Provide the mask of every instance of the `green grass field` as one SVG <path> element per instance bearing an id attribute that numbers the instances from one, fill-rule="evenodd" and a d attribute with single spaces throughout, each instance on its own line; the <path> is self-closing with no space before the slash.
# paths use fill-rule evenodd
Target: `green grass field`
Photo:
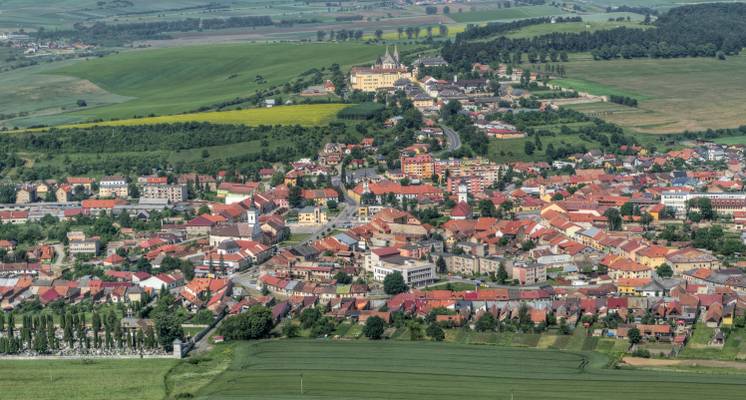
<path id="1" fill-rule="evenodd" d="M 349 43 L 286 44 L 248 44 L 201 46 L 134 51 L 100 59 L 81 62 L 58 70 L 60 74 L 70 75 L 89 80 L 110 92 L 133 97 L 137 99 L 112 107 L 104 107 L 94 110 L 92 117 L 107 118 L 126 118 L 134 115 L 163 114 L 193 110 L 201 106 L 248 95 L 257 90 L 283 84 L 311 68 L 329 67 L 333 63 L 338 63 L 344 68 L 359 63 L 370 62 L 383 51 L 383 47 Z M 263 77 L 268 83 L 259 85 L 256 81 L 257 76 Z"/>
<path id="2" fill-rule="evenodd" d="M 743 376 L 707 368 L 671 369 L 610 369 L 605 354 L 620 350 L 627 342 L 598 338 L 588 338 L 581 331 L 571 336 L 478 333 L 462 329 L 447 330 L 447 336 L 460 337 L 459 343 L 410 342 L 407 328 L 395 331 L 392 340 L 375 342 L 364 339 L 331 341 L 306 339 L 239 342 L 215 346 L 211 351 L 192 356 L 180 362 L 166 359 L 0 361 L 0 391 L 3 399 L 138 399 L 149 400 L 195 398 L 202 399 L 298 399 L 302 398 L 347 399 L 448 399 L 456 398 L 499 399 L 603 399 L 610 400 L 679 398 L 740 399 L 746 386 Z M 359 324 L 342 324 L 336 333 L 349 339 L 358 339 L 362 328 Z M 301 373 L 303 377 L 303 394 L 300 390 Z"/>
<path id="3" fill-rule="evenodd" d="M 637 28 L 646 28 L 637 21 L 634 20 L 629 22 L 625 21 L 621 22 L 599 21 L 588 21 L 564 23 L 544 24 L 528 26 L 506 35 L 507 37 L 516 38 L 523 38 L 539 36 L 556 32 L 563 33 L 596 32 L 595 31 L 612 29 L 620 27 Z"/>
<path id="4" fill-rule="evenodd" d="M 78 99 L 84 99 L 90 109 L 123 102 L 130 99 L 125 96 L 121 96 L 109 93 L 89 81 L 68 76 L 46 74 L 63 64 L 54 63 L 24 68 L 0 74 L 0 108 L 4 114 L 27 112 L 29 116 L 0 121 L 0 126 L 12 127 L 16 126 L 25 127 L 41 121 L 57 124 L 80 120 L 80 117 L 68 117 L 73 113 L 82 109 L 76 104 Z"/>
<path id="5" fill-rule="evenodd" d="M 746 383 L 739 376 L 721 376 L 650 371 L 605 369 L 606 358 L 595 353 L 567 352 L 561 351 L 399 341 L 373 342 L 367 341 L 279 340 L 236 344 L 232 362 L 207 385 L 191 393 L 200 399 L 298 399 L 302 398 L 355 399 L 451 399 L 456 398 L 501 399 L 643 399 L 679 398 L 740 399 L 746 387 Z M 584 369 L 580 368 L 583 359 L 590 362 Z M 300 387 L 301 373 L 303 377 L 303 394 Z"/>
<path id="6" fill-rule="evenodd" d="M 746 330 L 742 329 L 734 330 L 727 335 L 725 344 L 722 348 L 710 346 L 710 342 L 715 332 L 715 328 L 709 328 L 701 323 L 696 325 L 691 339 L 680 356 L 683 358 L 725 360 L 742 360 L 746 359 Z"/>
<path id="7" fill-rule="evenodd" d="M 719 138 L 712 140 L 716 143 L 730 145 L 742 145 L 746 144 L 746 136 L 736 136 L 734 137 L 727 137 Z"/>
<path id="8" fill-rule="evenodd" d="M 577 134 L 570 134 L 568 135 L 562 135 L 542 137 L 543 149 L 537 150 L 531 155 L 525 154 L 524 148 L 526 141 L 533 141 L 533 138 L 503 139 L 490 139 L 489 144 L 489 158 L 493 160 L 504 161 L 525 161 L 530 160 L 534 161 L 546 159 L 545 152 L 546 147 L 551 143 L 555 148 L 562 147 L 568 144 L 573 145 L 583 144 L 589 149 L 597 148 L 600 146 L 595 142 L 582 140 Z"/>
<path id="9" fill-rule="evenodd" d="M 291 125 L 312 126 L 323 125 L 334 119 L 339 111 L 350 106 L 346 104 L 314 104 L 310 105 L 278 106 L 270 108 L 262 108 L 216 112 L 192 113 L 143 118 L 68 125 L 60 126 L 64 128 L 85 128 L 93 126 L 119 126 L 150 125 L 168 123 L 199 122 L 208 122 L 218 124 L 239 124 L 252 126 L 261 125 Z"/>
<path id="10" fill-rule="evenodd" d="M 559 8 L 546 5 L 548 6 L 529 6 L 505 8 L 498 9 L 494 8 L 487 8 L 481 9 L 478 5 L 476 11 L 466 11 L 459 13 L 451 12 L 450 17 L 455 21 L 461 23 L 467 23 L 498 20 L 510 20 L 539 17 L 559 15 L 563 15 L 567 13 Z"/>
<path id="11" fill-rule="evenodd" d="M 329 67 L 333 63 L 338 63 L 345 72 L 351 65 L 368 63 L 384 52 L 384 47 L 357 43 L 325 43 L 303 44 L 277 43 L 273 44 L 236 44 L 137 50 L 127 51 L 107 57 L 45 66 L 41 68 L 9 72 L 0 77 L 0 93 L 12 93 L 11 97 L 0 99 L 0 106 L 5 105 L 17 111 L 28 111 L 36 114 L 21 121 L 7 120 L 6 125 L 23 127 L 43 123 L 49 125 L 69 124 L 94 119 L 124 119 L 136 116 L 175 114 L 195 110 L 202 106 L 251 95 L 257 91 L 281 85 L 296 78 L 309 69 Z M 87 100 L 89 106 L 81 109 L 76 106 L 77 99 Z M 257 76 L 263 77 L 267 83 L 257 83 Z"/>
<path id="12" fill-rule="evenodd" d="M 627 107 L 586 105 L 571 106 L 579 111 L 602 112 L 605 119 L 637 132 L 658 134 L 680 132 L 686 130 L 704 130 L 710 128 L 722 128 L 735 127 L 746 123 L 746 116 L 739 105 L 746 101 L 746 56 L 735 56 L 723 61 L 712 58 L 650 59 L 595 61 L 578 57 L 565 65 L 568 77 L 554 82 L 563 86 L 598 95 L 625 95 L 637 98 L 641 102 L 637 109 Z M 601 110 L 593 110 L 597 107 L 606 108 Z"/>
<path id="13" fill-rule="evenodd" d="M 168 359 L 128 359 L 126 360 L 68 360 L 0 361 L 0 397 L 6 400 L 24 400 L 28 399 L 43 400 L 73 399 L 86 400 L 108 399 L 113 400 L 127 400 L 132 399 L 155 400 L 164 399 L 165 393 L 164 378 L 167 372 L 177 361 Z"/>

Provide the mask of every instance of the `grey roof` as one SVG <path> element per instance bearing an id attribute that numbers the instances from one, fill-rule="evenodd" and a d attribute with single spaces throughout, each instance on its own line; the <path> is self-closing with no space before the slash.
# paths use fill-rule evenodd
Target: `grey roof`
<path id="1" fill-rule="evenodd" d="M 348 235 L 344 233 L 341 233 L 334 236 L 338 241 L 347 245 L 353 245 L 357 243 L 357 240 Z"/>
<path id="2" fill-rule="evenodd" d="M 224 240 L 218 245 L 218 249 L 225 250 L 234 250 L 239 248 L 239 247 L 234 240 Z"/>
<path id="3" fill-rule="evenodd" d="M 310 246 L 303 245 L 299 245 L 291 248 L 291 251 L 296 254 L 302 256 L 306 257 L 307 256 L 311 256 L 319 254 L 318 250 Z"/>

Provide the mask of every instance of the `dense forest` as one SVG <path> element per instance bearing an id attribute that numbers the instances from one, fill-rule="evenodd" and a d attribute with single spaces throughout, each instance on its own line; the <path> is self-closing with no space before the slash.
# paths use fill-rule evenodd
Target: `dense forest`
<path id="1" fill-rule="evenodd" d="M 530 38 L 520 38 L 512 39 L 503 36 L 493 40 L 467 42 L 467 39 L 476 39 L 492 36 L 490 32 L 472 28 L 463 35 L 457 37 L 454 43 L 447 41 L 442 49 L 442 56 L 450 62 L 463 64 L 476 62 L 487 63 L 506 59 L 506 55 L 512 55 L 511 60 L 520 60 L 521 53 L 544 53 L 561 51 L 582 52 L 591 52 L 595 59 L 650 57 L 657 58 L 716 56 L 724 59 L 726 55 L 738 54 L 746 43 L 746 3 L 711 3 L 673 8 L 658 18 L 651 29 L 633 29 L 624 27 L 593 32 L 569 33 L 553 33 Z"/>
<path id="2" fill-rule="evenodd" d="M 114 44 L 130 42 L 136 40 L 154 40 L 171 38 L 166 32 L 179 32 L 265 26 L 274 25 L 273 20 L 268 16 L 244 16 L 238 17 L 204 19 L 188 18 L 183 20 L 136 23 L 110 24 L 99 22 L 89 25 L 77 22 L 72 30 L 45 30 L 41 27 L 37 34 L 39 40 L 50 40 L 69 39 L 94 44 Z M 287 24 L 288 20 L 281 23 Z"/>

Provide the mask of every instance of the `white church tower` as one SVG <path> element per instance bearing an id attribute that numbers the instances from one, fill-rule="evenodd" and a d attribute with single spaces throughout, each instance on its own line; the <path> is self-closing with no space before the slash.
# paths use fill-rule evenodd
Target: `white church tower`
<path id="1" fill-rule="evenodd" d="M 465 181 L 461 180 L 458 186 L 458 202 L 468 203 L 468 187 L 465 182 Z"/>
<path id="2" fill-rule="evenodd" d="M 252 207 L 247 210 L 247 223 L 251 232 L 251 239 L 255 241 L 261 239 L 261 225 L 259 221 L 259 212 L 256 208 Z"/>

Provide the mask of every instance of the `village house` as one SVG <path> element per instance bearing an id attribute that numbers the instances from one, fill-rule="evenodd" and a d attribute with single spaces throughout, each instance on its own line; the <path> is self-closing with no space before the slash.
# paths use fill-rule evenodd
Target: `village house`
<path id="1" fill-rule="evenodd" d="M 105 176 L 99 182 L 99 192 L 98 194 L 100 198 L 121 198 L 126 199 L 129 195 L 129 189 L 126 178 L 121 176 Z"/>
<path id="2" fill-rule="evenodd" d="M 318 206 L 306 206 L 298 211 L 298 224 L 303 225 L 322 225 L 326 224 L 328 220 L 326 211 Z"/>
<path id="3" fill-rule="evenodd" d="M 714 270 L 720 269 L 721 265 L 720 261 L 710 253 L 703 250 L 692 248 L 685 248 L 666 254 L 666 262 L 671 265 L 675 274 L 680 275 L 689 270 L 704 268 Z"/>

